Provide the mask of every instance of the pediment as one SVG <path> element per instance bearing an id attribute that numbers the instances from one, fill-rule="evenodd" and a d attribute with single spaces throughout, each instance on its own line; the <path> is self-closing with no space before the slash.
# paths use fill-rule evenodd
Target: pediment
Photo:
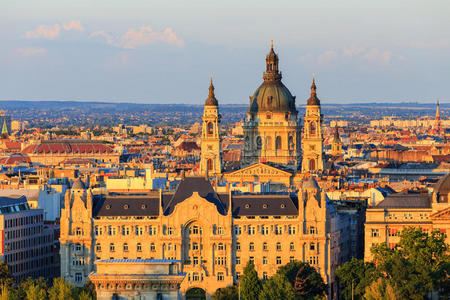
<path id="1" fill-rule="evenodd" d="M 293 175 L 291 173 L 263 163 L 257 163 L 246 167 L 232 172 L 226 173 L 225 172 L 224 177 L 245 176 L 282 176 L 289 177 Z"/>
<path id="2" fill-rule="evenodd" d="M 447 208 L 432 214 L 430 217 L 435 220 L 438 219 L 442 219 L 449 220 L 450 218 L 450 207 Z"/>

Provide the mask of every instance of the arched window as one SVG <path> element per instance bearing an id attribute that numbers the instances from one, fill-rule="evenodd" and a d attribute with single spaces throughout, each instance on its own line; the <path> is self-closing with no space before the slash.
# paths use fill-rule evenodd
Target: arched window
<path id="1" fill-rule="evenodd" d="M 276 138 L 276 143 L 275 147 L 276 145 L 276 150 L 281 150 L 282 146 L 282 143 L 281 138 L 282 137 L 278 136 Z"/>
<path id="2" fill-rule="evenodd" d="M 207 170 L 209 171 L 213 170 L 213 161 L 212 159 L 208 159 L 207 162 Z"/>
<path id="3" fill-rule="evenodd" d="M 315 161 L 314 159 L 310 159 L 309 162 L 309 169 L 310 171 L 314 171 L 316 167 L 315 165 Z"/>
<path id="4" fill-rule="evenodd" d="M 257 150 L 261 150 L 262 145 L 262 141 L 260 136 L 259 135 L 256 139 L 256 142 Z"/>
<path id="5" fill-rule="evenodd" d="M 207 131 L 208 135 L 213 135 L 214 131 L 214 126 L 212 122 L 208 122 L 207 125 Z"/>
<path id="6" fill-rule="evenodd" d="M 311 122 L 310 125 L 310 135 L 315 135 L 316 133 L 316 126 L 314 122 Z"/>

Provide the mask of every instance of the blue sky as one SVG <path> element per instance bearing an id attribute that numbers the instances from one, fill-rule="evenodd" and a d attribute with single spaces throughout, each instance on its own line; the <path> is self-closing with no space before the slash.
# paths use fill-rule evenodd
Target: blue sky
<path id="1" fill-rule="evenodd" d="M 284 84 L 297 96 L 298 105 L 308 97 L 312 73 L 316 74 L 319 98 L 325 103 L 346 103 L 370 101 L 387 102 L 409 101 L 430 102 L 450 102 L 450 0 L 420 1 L 414 0 L 376 1 L 349 0 L 331 1 L 279 1 L 220 1 L 76 0 L 42 0 L 38 1 L 1 0 L 0 8 L 0 100 L 47 100 L 114 101 L 144 103 L 203 103 L 208 91 L 209 75 L 213 74 L 217 97 L 220 103 L 248 103 L 248 98 L 260 84 L 265 66 L 265 55 L 269 49 L 270 39 L 274 38 L 275 50 L 279 55 Z"/>

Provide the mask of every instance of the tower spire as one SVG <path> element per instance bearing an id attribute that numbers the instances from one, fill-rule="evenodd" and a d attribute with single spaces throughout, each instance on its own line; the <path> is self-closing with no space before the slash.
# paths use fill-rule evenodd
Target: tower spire
<path id="1" fill-rule="evenodd" d="M 269 52 L 266 56 L 266 72 L 264 72 L 263 77 L 264 81 L 267 82 L 281 81 L 282 76 L 278 69 L 278 57 L 273 48 L 273 38 L 271 41 L 271 47 Z"/>
<path id="2" fill-rule="evenodd" d="M 218 106 L 218 101 L 215 97 L 215 93 L 214 92 L 215 88 L 214 87 L 212 78 L 212 74 L 210 75 L 210 79 L 209 92 L 208 97 L 205 101 L 205 105 L 208 106 Z"/>

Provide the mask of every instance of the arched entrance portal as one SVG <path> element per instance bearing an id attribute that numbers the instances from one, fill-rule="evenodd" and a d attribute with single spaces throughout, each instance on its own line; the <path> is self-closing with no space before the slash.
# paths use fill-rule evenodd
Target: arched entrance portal
<path id="1" fill-rule="evenodd" d="M 206 291 L 200 288 L 192 288 L 186 291 L 186 300 L 205 300 L 206 298 Z"/>

